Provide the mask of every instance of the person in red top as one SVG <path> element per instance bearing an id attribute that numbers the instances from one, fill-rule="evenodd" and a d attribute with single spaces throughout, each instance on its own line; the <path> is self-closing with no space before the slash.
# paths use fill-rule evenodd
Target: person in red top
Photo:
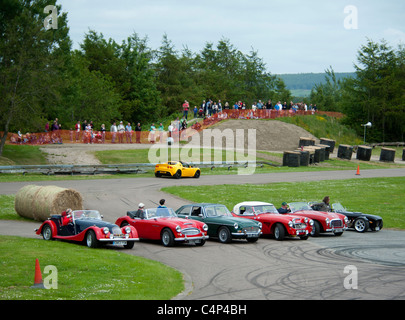
<path id="1" fill-rule="evenodd" d="M 189 104 L 187 100 L 185 100 L 182 106 L 183 108 L 183 115 L 185 118 L 186 119 L 187 119 L 189 108 Z"/>
<path id="2" fill-rule="evenodd" d="M 65 210 L 67 211 L 62 212 L 61 217 L 62 226 L 66 226 L 67 225 L 71 222 L 72 222 L 72 209 L 69 208 Z"/>

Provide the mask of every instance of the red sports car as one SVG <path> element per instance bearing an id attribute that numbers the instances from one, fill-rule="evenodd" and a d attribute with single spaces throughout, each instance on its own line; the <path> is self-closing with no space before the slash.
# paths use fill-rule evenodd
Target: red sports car
<path id="1" fill-rule="evenodd" d="M 108 243 L 114 245 L 122 245 L 128 249 L 133 248 L 135 241 L 139 241 L 137 230 L 131 226 L 121 228 L 114 224 L 103 221 L 99 211 L 95 210 L 77 210 L 67 213 L 65 212 L 59 215 L 53 215 L 48 220 L 44 221 L 40 228 L 35 230 L 37 235 L 42 235 L 45 240 L 61 239 L 71 241 L 84 242 L 89 247 L 95 248 L 104 243 Z"/>
<path id="2" fill-rule="evenodd" d="M 313 210 L 309 204 L 305 202 L 293 202 L 288 204 L 291 211 L 290 215 L 305 217 L 312 219 L 314 222 L 313 231 L 309 234 L 312 236 L 317 236 L 321 233 L 330 232 L 334 233 L 337 236 L 341 236 L 347 228 L 348 224 L 348 219 L 345 215 L 337 213 L 330 212 L 318 211 Z"/>
<path id="3" fill-rule="evenodd" d="M 254 201 L 245 201 L 234 206 L 232 214 L 236 217 L 240 217 L 260 221 L 262 224 L 262 230 L 263 234 L 273 235 L 276 240 L 283 240 L 285 236 L 298 237 L 303 240 L 308 239 L 308 235 L 312 230 L 313 221 L 309 218 L 286 215 L 279 214 L 279 213 L 273 204 L 269 203 Z"/>
<path id="4" fill-rule="evenodd" d="M 157 208 L 146 209 L 137 216 L 134 216 L 136 212 L 129 211 L 127 216 L 120 217 L 116 222 L 116 224 L 122 227 L 129 225 L 134 226 L 138 232 L 140 239 L 160 240 L 164 246 L 173 246 L 177 242 L 181 242 L 194 243 L 198 246 L 203 246 L 209 237 L 207 234 L 208 226 L 203 222 L 187 219 L 179 218 L 176 214 L 173 209 L 164 207 Z"/>

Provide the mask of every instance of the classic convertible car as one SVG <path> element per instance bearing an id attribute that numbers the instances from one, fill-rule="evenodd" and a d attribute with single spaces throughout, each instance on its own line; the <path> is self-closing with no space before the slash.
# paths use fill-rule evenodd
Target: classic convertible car
<path id="1" fill-rule="evenodd" d="M 314 224 L 313 220 L 306 217 L 301 217 L 279 214 L 279 213 L 273 204 L 269 203 L 254 201 L 245 201 L 234 206 L 232 214 L 236 217 L 240 217 L 253 220 L 260 221 L 262 224 L 262 230 L 263 234 L 273 235 L 276 240 L 283 240 L 285 236 L 298 237 L 303 240 L 307 240 Z"/>
<path id="2" fill-rule="evenodd" d="M 117 219 L 116 224 L 122 227 L 130 225 L 134 226 L 138 232 L 140 239 L 160 240 L 164 246 L 174 246 L 176 242 L 181 242 L 194 243 L 198 246 L 203 246 L 209 237 L 207 234 L 208 226 L 202 222 L 178 218 L 173 209 L 164 207 L 157 208 L 145 209 L 141 217 L 136 217 L 134 211 L 128 211 L 126 216 L 121 217 Z"/>
<path id="3" fill-rule="evenodd" d="M 333 203 L 332 206 L 333 211 L 344 215 L 349 219 L 348 226 L 350 228 L 354 228 L 358 232 L 362 233 L 367 231 L 369 228 L 373 231 L 378 231 L 382 229 L 383 225 L 383 221 L 382 217 L 375 215 L 370 214 L 366 214 L 359 212 L 354 212 L 348 211 L 339 203 Z"/>
<path id="4" fill-rule="evenodd" d="M 95 210 L 74 210 L 67 216 L 63 214 L 57 215 L 52 215 L 48 220 L 44 221 L 40 228 L 35 230 L 37 235 L 42 235 L 43 239 L 48 240 L 59 239 L 80 242 L 84 242 L 88 247 L 95 248 L 102 244 L 108 243 L 114 245 L 122 245 L 128 249 L 133 248 L 134 242 L 139 240 L 137 230 L 133 227 L 128 226 L 121 228 L 118 225 L 103 221 L 99 211 Z"/>
<path id="5" fill-rule="evenodd" d="M 155 167 L 155 176 L 157 177 L 166 176 L 173 177 L 177 179 L 184 177 L 189 177 L 200 178 L 201 171 L 199 168 L 193 167 L 189 164 L 185 162 L 181 161 L 170 161 L 164 164 L 157 164 Z"/>
<path id="6" fill-rule="evenodd" d="M 227 207 L 221 204 L 201 203 L 195 204 L 185 205 L 176 210 L 176 214 L 181 217 L 202 221 L 208 225 L 208 235 L 214 238 L 218 238 L 221 243 L 229 243 L 233 239 L 245 239 L 249 242 L 253 242 L 257 241 L 262 232 L 261 231 L 262 226 L 261 222 L 248 220 L 234 217 L 227 208 Z"/>
<path id="7" fill-rule="evenodd" d="M 293 202 L 288 204 L 291 211 L 289 215 L 306 217 L 313 220 L 314 224 L 312 229 L 311 236 L 318 236 L 320 233 L 331 232 L 340 237 L 347 228 L 348 218 L 344 215 L 338 213 L 318 211 L 313 210 L 310 205 L 306 202 Z"/>

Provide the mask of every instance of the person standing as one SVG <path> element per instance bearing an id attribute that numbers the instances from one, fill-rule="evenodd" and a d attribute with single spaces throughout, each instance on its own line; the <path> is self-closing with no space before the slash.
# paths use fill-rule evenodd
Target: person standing
<path id="1" fill-rule="evenodd" d="M 118 128 L 118 133 L 119 143 L 123 143 L 123 137 L 125 130 L 125 128 L 123 124 L 123 121 L 120 121 L 120 125 L 119 123 L 117 130 Z"/>
<path id="2" fill-rule="evenodd" d="M 116 122 L 113 122 L 113 123 L 110 129 L 111 134 L 112 138 L 112 141 L 110 142 L 115 143 L 115 141 L 118 129 L 117 130 Z"/>
<path id="3" fill-rule="evenodd" d="M 76 135 L 75 133 L 76 141 L 77 142 L 78 142 L 80 138 L 80 134 L 81 126 L 80 121 L 77 121 L 76 126 L 75 124 L 75 129 Z"/>
<path id="4" fill-rule="evenodd" d="M 141 143 L 140 139 L 141 137 L 141 131 L 142 131 L 140 123 L 138 122 L 135 128 L 136 139 L 136 143 Z"/>
<path id="5" fill-rule="evenodd" d="M 185 100 L 182 106 L 183 108 L 183 115 L 187 120 L 189 108 L 189 104 L 187 100 Z"/>
<path id="6" fill-rule="evenodd" d="M 132 128 L 130 123 L 128 122 L 127 126 L 125 128 L 126 138 L 126 142 L 128 143 L 132 143 Z"/>

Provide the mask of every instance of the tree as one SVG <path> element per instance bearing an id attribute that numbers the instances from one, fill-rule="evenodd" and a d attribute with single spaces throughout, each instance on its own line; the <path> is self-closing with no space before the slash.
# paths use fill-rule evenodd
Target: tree
<path id="1" fill-rule="evenodd" d="M 316 84 L 312 89 L 310 95 L 311 103 L 316 105 L 321 108 L 325 111 L 339 111 L 339 104 L 341 92 L 341 81 L 337 79 L 334 71 L 332 67 L 329 69 L 325 70 L 325 83 Z"/>
<path id="2" fill-rule="evenodd" d="M 361 134 L 361 125 L 369 121 L 373 123 L 373 128 L 368 135 L 373 140 L 381 141 L 403 139 L 404 135 L 404 92 L 405 88 L 404 65 L 404 51 L 402 46 L 396 51 L 383 40 L 378 44 L 369 39 L 366 45 L 363 45 L 358 52 L 358 64 L 355 65 L 356 71 L 356 78 L 351 80 L 345 80 L 342 86 L 342 100 L 341 104 L 344 111 L 347 115 L 346 123 L 351 125 Z"/>
<path id="3" fill-rule="evenodd" d="M 55 1 L 35 0 L 20 0 L 18 1 L 5 1 L 1 3 L 0 44 L 0 123 L 3 129 L 0 145 L 0 156 L 1 154 L 9 131 L 30 128 L 39 124 L 49 104 L 57 98 L 59 81 L 58 70 L 63 63 L 61 51 L 70 48 L 70 41 L 68 37 L 67 18 L 65 13 L 58 16 L 58 29 L 45 30 L 44 20 L 47 15 L 43 9 L 48 5 L 55 5 Z M 57 6 L 59 13 L 62 7 Z"/>

